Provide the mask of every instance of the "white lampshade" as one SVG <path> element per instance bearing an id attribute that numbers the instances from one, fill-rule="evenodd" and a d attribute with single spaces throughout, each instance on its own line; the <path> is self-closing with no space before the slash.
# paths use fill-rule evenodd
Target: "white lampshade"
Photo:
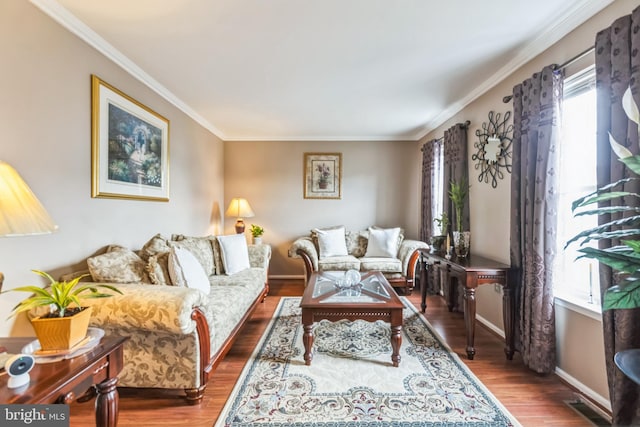
<path id="1" fill-rule="evenodd" d="M 245 198 L 234 198 L 230 203 L 227 210 L 225 215 L 230 217 L 243 218 L 255 217 L 253 210 Z"/>
<path id="2" fill-rule="evenodd" d="M 0 236 L 18 236 L 44 234 L 50 233 L 56 230 L 57 226 L 34 194 L 15 169 L 5 162 L 0 161 Z"/>

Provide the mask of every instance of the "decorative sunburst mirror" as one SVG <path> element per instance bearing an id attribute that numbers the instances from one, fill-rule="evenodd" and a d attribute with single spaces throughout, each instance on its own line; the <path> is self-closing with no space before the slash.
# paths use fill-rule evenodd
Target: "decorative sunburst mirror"
<path id="1" fill-rule="evenodd" d="M 478 181 L 487 183 L 491 182 L 492 187 L 496 188 L 498 183 L 498 179 L 504 179 L 504 171 L 511 173 L 511 152 L 513 125 L 508 123 L 512 113 L 508 111 L 503 115 L 490 111 L 488 115 L 488 122 L 484 122 L 481 129 L 477 129 L 475 133 L 479 140 L 473 144 L 477 151 L 472 157 L 472 160 L 476 162 L 475 169 L 479 171 Z"/>

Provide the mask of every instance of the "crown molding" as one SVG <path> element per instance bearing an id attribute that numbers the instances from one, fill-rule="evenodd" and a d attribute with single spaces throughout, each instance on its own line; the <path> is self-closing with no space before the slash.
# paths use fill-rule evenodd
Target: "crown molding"
<path id="1" fill-rule="evenodd" d="M 226 140 L 224 133 L 218 129 L 146 72 L 72 14 L 55 0 L 30 0 L 31 3 L 72 33 L 91 46 L 170 103 L 183 112 L 220 139 Z"/>
<path id="2" fill-rule="evenodd" d="M 31 0 L 29 1 L 62 26 L 94 48 L 202 126 L 223 141 L 418 141 L 451 118 L 472 102 L 501 82 L 519 68 L 537 56 L 594 15 L 613 2 L 615 0 L 587 0 L 579 5 L 575 4 L 560 14 L 556 20 L 531 42 L 524 46 L 516 56 L 464 98 L 451 104 L 413 134 L 405 137 L 381 136 L 367 136 L 353 137 L 341 136 L 319 137 L 310 136 L 290 137 L 232 137 L 226 135 L 109 43 L 54 0 Z"/>
<path id="3" fill-rule="evenodd" d="M 519 53 L 511 60 L 464 98 L 452 104 L 431 120 L 420 130 L 411 136 L 417 140 L 424 138 L 427 134 L 440 126 L 472 102 L 504 80 L 518 69 L 553 45 L 579 26 L 616 0 L 588 0 L 581 4 L 575 4 L 559 15 L 557 19 L 533 40 L 521 49 Z"/>

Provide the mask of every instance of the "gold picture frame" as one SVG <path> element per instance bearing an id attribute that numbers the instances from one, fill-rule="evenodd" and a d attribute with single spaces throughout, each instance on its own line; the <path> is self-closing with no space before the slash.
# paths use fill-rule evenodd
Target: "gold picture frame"
<path id="1" fill-rule="evenodd" d="M 91 78 L 92 86 L 92 198 L 116 198 L 161 201 L 169 201 L 169 120 L 92 74 Z"/>
<path id="2" fill-rule="evenodd" d="M 341 153 L 304 153 L 303 170 L 304 175 L 303 188 L 304 199 L 341 199 L 342 156 Z"/>

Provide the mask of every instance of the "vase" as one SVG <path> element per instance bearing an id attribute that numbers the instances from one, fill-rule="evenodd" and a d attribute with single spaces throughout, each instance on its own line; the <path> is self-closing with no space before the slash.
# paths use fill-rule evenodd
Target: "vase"
<path id="1" fill-rule="evenodd" d="M 38 317 L 31 320 L 32 325 L 39 341 L 42 350 L 66 350 L 72 348 L 86 337 L 92 310 L 90 306 L 71 316 L 65 317 L 56 317 L 46 318 Z"/>
<path id="2" fill-rule="evenodd" d="M 254 236 L 253 239 L 253 244 L 256 245 L 262 244 L 262 237 L 260 237 Z"/>
<path id="3" fill-rule="evenodd" d="M 456 256 L 460 258 L 464 258 L 468 255 L 470 247 L 470 231 L 458 232 L 460 231 L 454 231 L 453 234 L 454 245 Z"/>

